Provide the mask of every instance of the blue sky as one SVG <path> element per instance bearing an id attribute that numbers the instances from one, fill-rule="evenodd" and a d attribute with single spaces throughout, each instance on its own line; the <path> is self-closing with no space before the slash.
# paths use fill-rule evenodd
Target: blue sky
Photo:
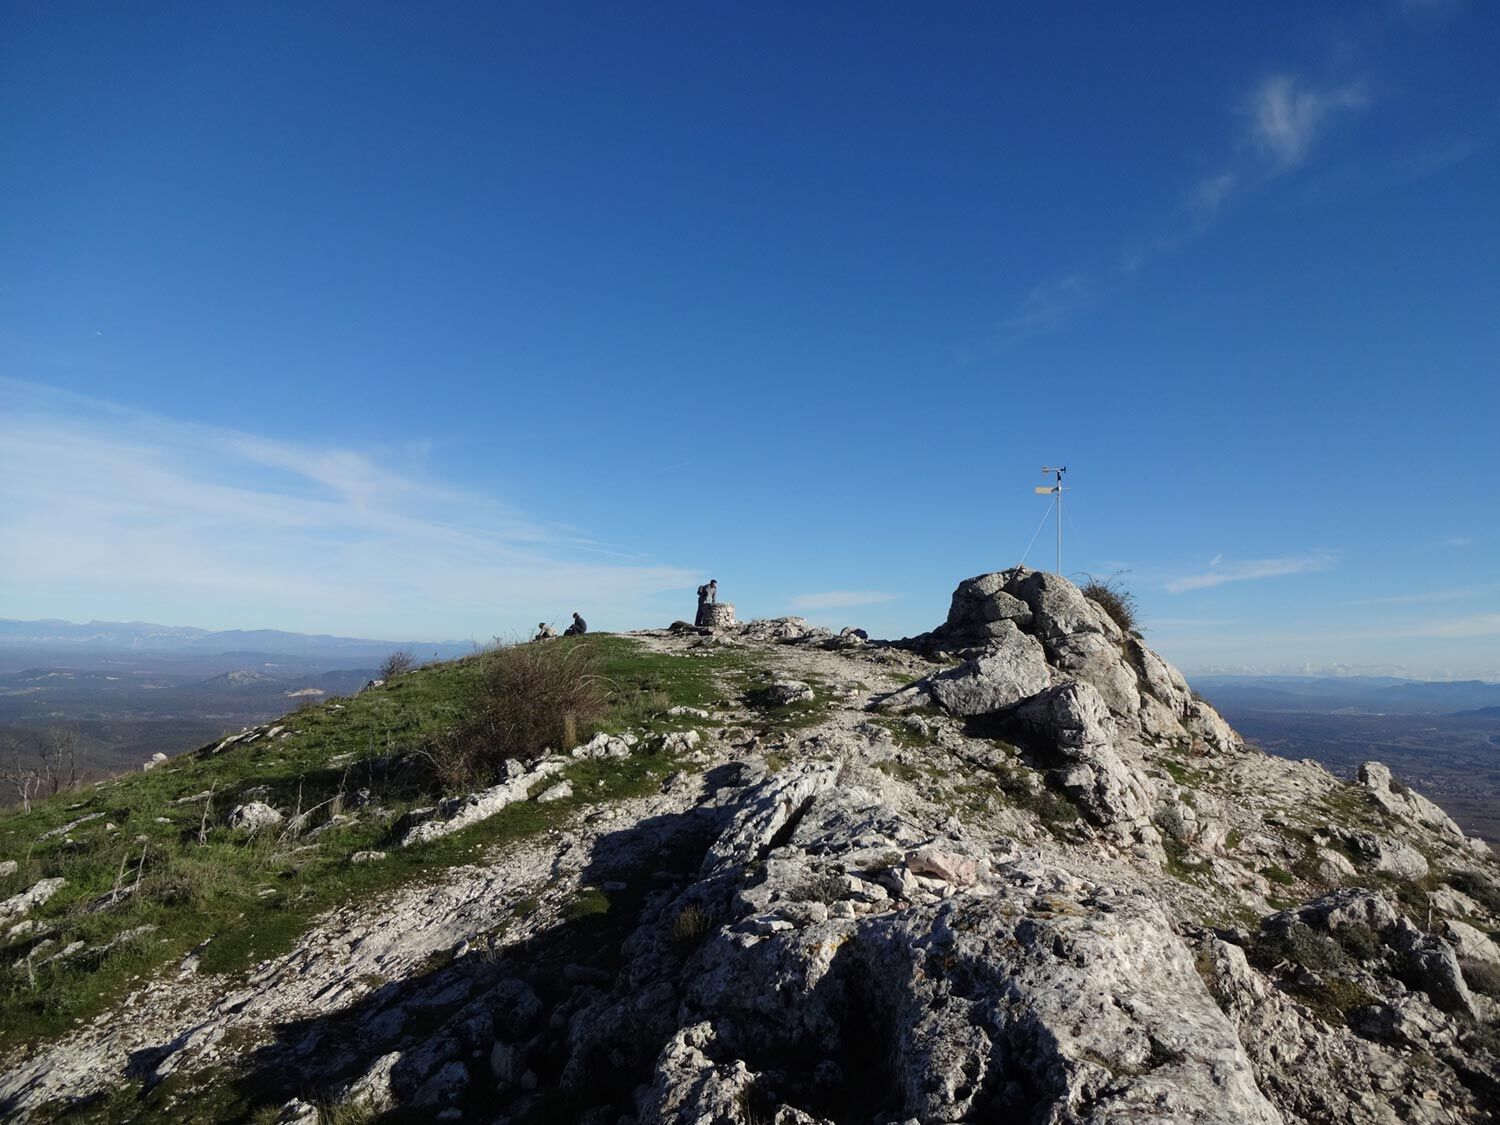
<path id="1" fill-rule="evenodd" d="M 1127 573 L 1155 646 L 1189 670 L 1339 668 L 1500 678 L 1500 567 L 1496 567 L 1500 325 L 1500 6 L 1455 0 L 1360 5 L 378 5 L 8 4 L 0 23 L 0 616 L 122 619 L 428 639 L 503 636 L 578 608 L 599 628 L 635 628 L 690 614 L 693 587 L 712 575 L 743 616 L 791 613 L 897 636 L 936 624 L 957 579 L 1017 562 L 1046 510 L 1040 466 L 1069 465 L 1066 572 Z M 1047 531 L 1027 561 L 1052 565 Z"/>

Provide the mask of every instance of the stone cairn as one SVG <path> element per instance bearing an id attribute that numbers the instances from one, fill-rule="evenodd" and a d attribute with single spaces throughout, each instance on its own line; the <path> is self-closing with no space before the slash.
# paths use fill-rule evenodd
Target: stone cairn
<path id="1" fill-rule="evenodd" d="M 710 603 L 704 606 L 704 614 L 703 625 L 713 630 L 722 630 L 734 627 L 736 623 L 734 608 L 732 603 Z"/>

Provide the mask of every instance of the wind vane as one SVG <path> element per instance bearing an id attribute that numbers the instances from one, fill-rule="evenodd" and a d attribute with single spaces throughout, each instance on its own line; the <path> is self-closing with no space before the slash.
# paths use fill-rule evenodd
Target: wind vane
<path id="1" fill-rule="evenodd" d="M 1049 494 L 1054 496 L 1054 505 L 1056 509 L 1056 525 L 1057 549 L 1056 574 L 1062 576 L 1062 546 L 1063 518 L 1062 507 L 1064 487 L 1061 482 L 1067 467 L 1056 467 L 1042 466 L 1043 475 L 1054 475 L 1054 485 L 1045 487 L 1039 486 L 1033 490 L 1038 494 Z"/>

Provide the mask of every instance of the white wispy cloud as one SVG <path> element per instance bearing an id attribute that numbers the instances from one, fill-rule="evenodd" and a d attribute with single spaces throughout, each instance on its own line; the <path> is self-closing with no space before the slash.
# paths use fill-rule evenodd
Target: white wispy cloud
<path id="1" fill-rule="evenodd" d="M 1223 206 L 1236 188 L 1240 177 L 1234 172 L 1224 172 L 1202 179 L 1190 193 L 1187 205 L 1196 233 L 1203 233 L 1214 222 Z"/>
<path id="2" fill-rule="evenodd" d="M 1363 86 L 1358 83 L 1319 88 L 1292 74 L 1274 74 L 1264 79 L 1250 96 L 1251 136 L 1256 145 L 1282 168 L 1289 168 L 1303 161 L 1333 115 L 1341 111 L 1363 108 L 1369 102 Z"/>
<path id="3" fill-rule="evenodd" d="M 1051 331 L 1063 325 L 1089 298 L 1109 291 L 1108 275 L 1134 275 L 1158 258 L 1177 251 L 1207 234 L 1220 218 L 1232 198 L 1281 175 L 1304 162 L 1338 116 L 1365 108 L 1370 103 L 1364 83 L 1320 84 L 1289 72 L 1266 75 L 1241 99 L 1244 110 L 1221 167 L 1193 183 L 1174 212 L 1163 217 L 1164 231 L 1151 237 L 1127 239 L 1112 268 L 1079 269 L 1060 279 L 1035 285 L 1002 327 L 1014 335 Z"/>
<path id="4" fill-rule="evenodd" d="M 793 608 L 809 610 L 831 609 L 876 604 L 895 600 L 896 595 L 882 592 L 866 591 L 829 591 L 797 595 L 791 602 Z"/>
<path id="5" fill-rule="evenodd" d="M 437 480 L 383 451 L 332 448 L 172 419 L 0 377 L 0 573 L 7 575 L 0 612 L 12 616 L 139 616 L 214 627 L 271 625 L 361 635 L 489 636 L 579 609 L 594 618 L 640 613 L 643 603 L 662 590 L 689 589 L 697 577 L 689 570 L 619 557 L 570 527 L 541 521 L 490 496 Z"/>
<path id="6" fill-rule="evenodd" d="M 1455 535 L 1446 537 L 1440 541 L 1440 545 L 1453 548 L 1465 548 L 1473 545 L 1475 541 L 1471 536 Z"/>
<path id="7" fill-rule="evenodd" d="M 1320 551 L 1309 554 L 1223 563 L 1206 572 L 1172 579 L 1165 583 L 1166 591 L 1177 592 L 1216 587 L 1227 583 L 1248 581 L 1325 570 L 1335 564 L 1337 556 L 1331 552 Z"/>

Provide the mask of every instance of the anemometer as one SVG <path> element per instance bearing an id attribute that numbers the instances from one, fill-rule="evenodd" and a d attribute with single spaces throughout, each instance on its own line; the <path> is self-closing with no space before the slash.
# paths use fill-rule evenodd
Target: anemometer
<path id="1" fill-rule="evenodd" d="M 1034 489 L 1035 494 L 1053 495 L 1053 502 L 1047 515 L 1055 508 L 1056 514 L 1056 574 L 1062 575 L 1063 514 L 1062 510 L 1064 487 L 1061 483 L 1067 467 L 1053 467 L 1044 465 L 1041 470 L 1044 476 L 1053 476 L 1054 483 L 1049 486 L 1039 486 Z M 1037 530 L 1038 535 L 1045 523 L 1046 513 Z M 1035 533 L 1032 542 L 1034 544 L 1036 537 Z M 1027 553 L 1031 550 L 1028 544 Z"/>

